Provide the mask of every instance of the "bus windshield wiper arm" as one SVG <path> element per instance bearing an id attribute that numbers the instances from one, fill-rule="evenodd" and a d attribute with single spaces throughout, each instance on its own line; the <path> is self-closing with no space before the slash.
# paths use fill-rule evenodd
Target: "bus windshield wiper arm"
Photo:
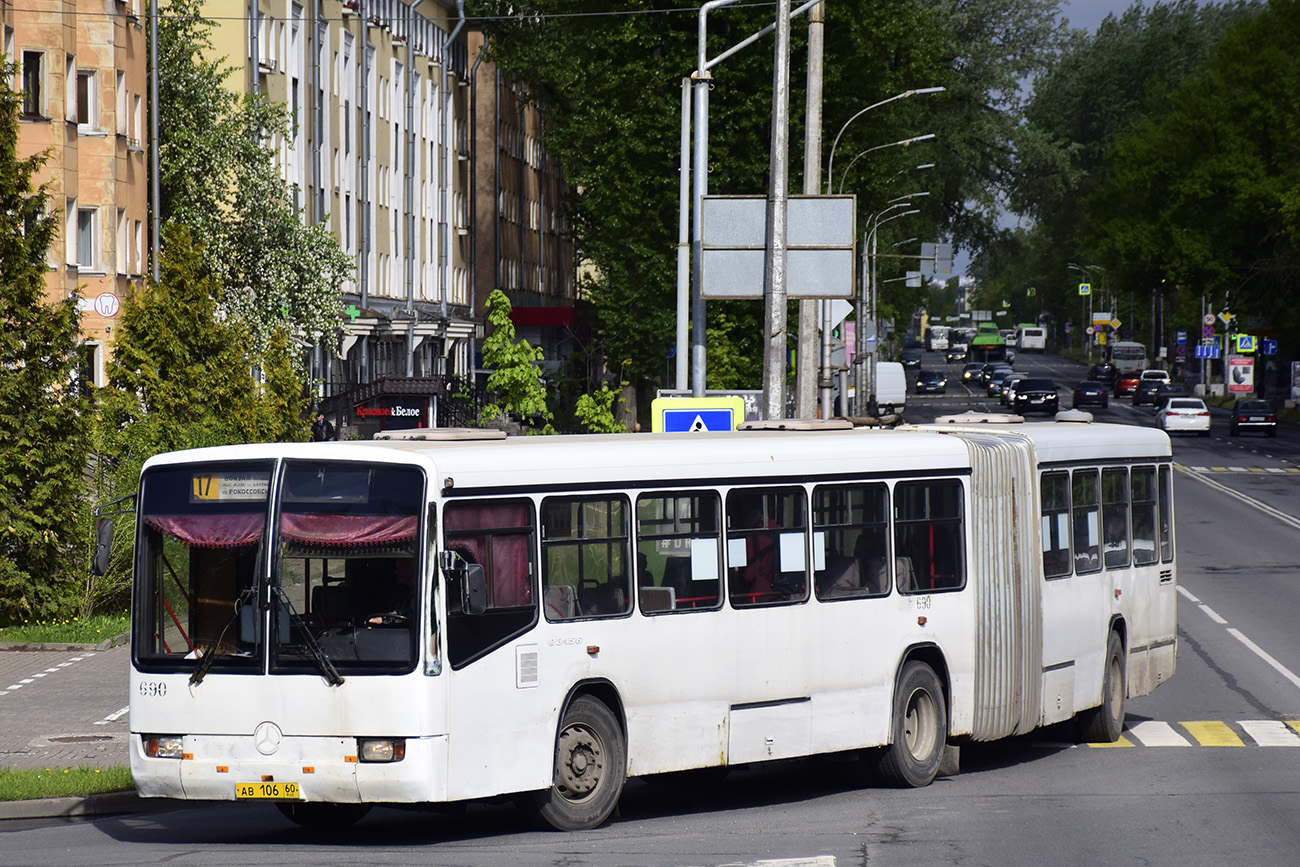
<path id="1" fill-rule="evenodd" d="M 245 590 L 238 595 L 235 600 L 233 614 L 223 627 L 216 640 L 210 644 L 207 651 L 203 653 L 199 662 L 190 676 L 189 681 L 190 685 L 197 685 L 201 683 L 218 655 L 215 650 L 221 646 L 226 634 L 232 625 L 239 619 L 242 608 L 247 603 L 252 592 L 251 590 Z"/>
<path id="2" fill-rule="evenodd" d="M 322 674 L 332 687 L 343 684 L 344 679 L 338 672 L 330 659 L 294 607 L 284 590 L 277 586 L 276 591 L 280 604 L 286 606 L 292 620 L 298 627 L 303 638 L 304 642 Z"/>

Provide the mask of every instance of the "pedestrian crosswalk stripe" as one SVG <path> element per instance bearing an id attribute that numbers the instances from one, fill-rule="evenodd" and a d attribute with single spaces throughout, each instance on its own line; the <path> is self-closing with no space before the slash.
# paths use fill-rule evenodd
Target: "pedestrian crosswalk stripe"
<path id="1" fill-rule="evenodd" d="M 1086 743 L 1089 748 L 1187 746 L 1220 747 L 1300 747 L 1300 719 L 1285 720 L 1185 721 L 1174 723 L 1150 720 L 1133 723 L 1125 728 L 1120 738 L 1114 743 Z"/>
<path id="2" fill-rule="evenodd" d="M 1190 746 L 1189 742 L 1168 723 L 1159 721 L 1144 721 L 1132 726 L 1129 731 L 1143 746 Z"/>
<path id="3" fill-rule="evenodd" d="M 1243 720 L 1238 723 L 1246 733 L 1260 746 L 1271 746 L 1300 747 L 1300 740 L 1283 722 L 1268 720 Z"/>
<path id="4" fill-rule="evenodd" d="M 1181 724 L 1200 745 L 1207 746 L 1240 747 L 1245 745 L 1226 723 L 1217 721 L 1194 721 Z"/>
<path id="5" fill-rule="evenodd" d="M 1230 466 L 1210 466 L 1198 465 L 1190 466 L 1175 464 L 1176 468 L 1188 472 L 1201 474 L 1216 473 L 1265 473 L 1288 474 L 1300 474 L 1300 467 L 1256 467 Z"/>

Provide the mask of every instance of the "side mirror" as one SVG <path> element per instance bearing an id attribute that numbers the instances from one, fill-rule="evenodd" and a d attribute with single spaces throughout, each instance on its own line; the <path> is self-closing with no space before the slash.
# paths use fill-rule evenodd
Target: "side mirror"
<path id="1" fill-rule="evenodd" d="M 113 520 L 109 518 L 99 518 L 96 527 L 96 543 L 91 565 L 91 571 L 93 575 L 102 576 L 106 574 L 110 560 L 114 531 Z"/>
<path id="2" fill-rule="evenodd" d="M 487 607 L 487 592 L 485 574 L 481 564 L 471 563 L 464 566 L 464 576 L 462 584 L 462 612 L 471 615 L 483 614 Z"/>

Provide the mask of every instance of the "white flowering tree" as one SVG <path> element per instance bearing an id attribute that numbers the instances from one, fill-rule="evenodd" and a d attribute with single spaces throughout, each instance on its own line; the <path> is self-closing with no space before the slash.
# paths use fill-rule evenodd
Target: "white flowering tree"
<path id="1" fill-rule="evenodd" d="M 163 221 L 188 225 L 204 251 L 204 262 L 226 291 L 225 310 L 244 324 L 258 351 L 266 349 L 270 336 L 282 330 L 305 346 L 332 339 L 341 321 L 341 285 L 352 274 L 352 264 L 324 225 L 306 226 L 289 188 L 280 177 L 271 141 L 275 135 L 288 136 L 288 121 L 284 108 L 261 97 L 236 94 L 222 86 L 233 70 L 223 58 L 216 58 L 200 0 L 166 0 L 159 23 L 159 63 L 161 214 Z"/>

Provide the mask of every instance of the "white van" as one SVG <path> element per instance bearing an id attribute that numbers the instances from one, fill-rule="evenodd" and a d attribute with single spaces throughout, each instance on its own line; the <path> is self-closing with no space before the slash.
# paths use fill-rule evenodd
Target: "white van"
<path id="1" fill-rule="evenodd" d="M 894 415 L 900 416 L 903 411 L 906 397 L 907 385 L 902 364 L 898 362 L 876 362 L 876 384 L 877 412 L 879 416 Z M 849 414 L 856 416 L 868 416 L 869 407 L 865 396 L 861 405 L 856 401 L 856 387 L 848 386 Z"/>
<path id="2" fill-rule="evenodd" d="M 897 414 L 903 412 L 907 389 L 907 384 L 902 363 L 896 362 L 877 362 L 876 367 L 876 400 L 878 411 L 882 414 Z"/>

